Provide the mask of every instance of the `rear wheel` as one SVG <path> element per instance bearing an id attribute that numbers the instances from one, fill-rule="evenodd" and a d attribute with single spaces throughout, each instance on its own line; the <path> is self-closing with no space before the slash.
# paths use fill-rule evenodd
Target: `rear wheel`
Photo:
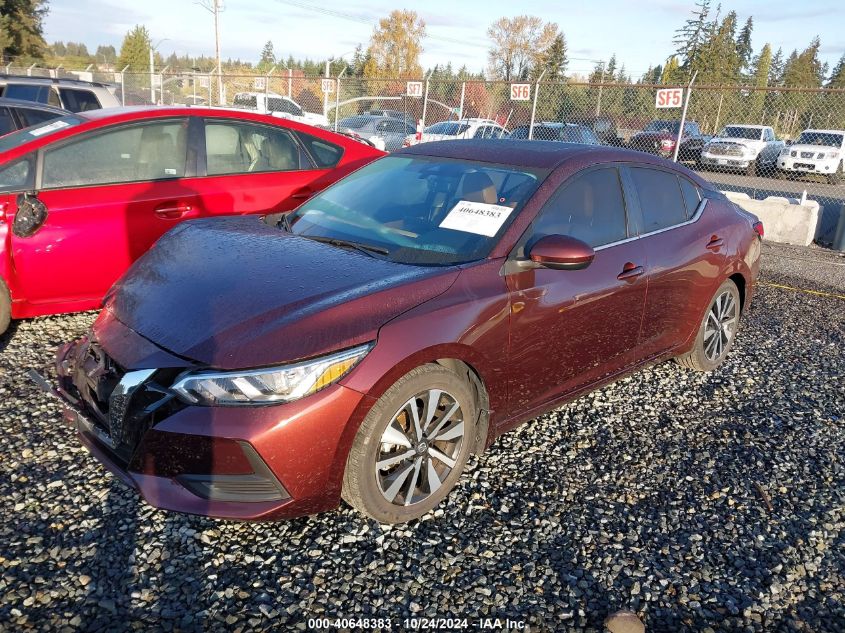
<path id="1" fill-rule="evenodd" d="M 724 282 L 716 292 L 698 330 L 693 348 L 686 354 L 675 359 L 681 366 L 700 371 L 711 371 L 723 362 L 733 345 L 740 317 L 740 297 L 736 284 L 730 279 Z"/>
<path id="2" fill-rule="evenodd" d="M 10 323 L 11 315 L 11 303 L 10 294 L 8 288 L 2 279 L 0 279 L 0 336 L 7 330 Z"/>
<path id="3" fill-rule="evenodd" d="M 385 392 L 368 413 L 357 434 L 348 456 L 341 495 L 351 505 L 364 514 L 383 523 L 399 523 L 418 518 L 437 506 L 447 495 L 459 479 L 472 448 L 478 409 L 473 390 L 459 375 L 440 365 L 428 364 L 411 371 Z"/>
<path id="4" fill-rule="evenodd" d="M 829 184 L 834 185 L 838 185 L 842 183 L 843 179 L 843 161 L 839 165 L 835 173 L 828 175 L 827 179 Z"/>

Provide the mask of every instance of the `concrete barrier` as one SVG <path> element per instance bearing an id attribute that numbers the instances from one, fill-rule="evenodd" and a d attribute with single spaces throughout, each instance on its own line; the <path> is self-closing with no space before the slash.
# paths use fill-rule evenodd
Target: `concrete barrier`
<path id="1" fill-rule="evenodd" d="M 725 191 L 723 193 L 732 201 L 742 208 L 756 215 L 763 223 L 765 234 L 765 240 L 803 246 L 809 245 L 818 237 L 821 226 L 821 208 L 818 202 L 811 200 L 806 200 L 803 204 L 798 200 L 775 196 L 760 200 L 749 198 L 749 194 Z"/>

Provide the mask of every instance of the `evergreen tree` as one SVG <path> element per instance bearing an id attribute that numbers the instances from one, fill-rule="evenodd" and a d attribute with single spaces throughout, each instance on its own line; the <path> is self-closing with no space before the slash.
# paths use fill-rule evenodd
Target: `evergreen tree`
<path id="1" fill-rule="evenodd" d="M 758 56 L 755 57 L 752 63 L 752 79 L 754 87 L 760 89 L 753 92 L 751 97 L 750 110 L 750 121 L 757 121 L 762 113 L 767 94 L 762 88 L 768 87 L 772 61 L 772 53 L 770 44 L 766 43 Z"/>
<path id="2" fill-rule="evenodd" d="M 559 32 L 554 39 L 548 49 L 541 54 L 531 74 L 533 79 L 537 79 L 545 68 L 544 82 L 546 79 L 550 81 L 563 79 L 566 67 L 568 63 L 566 54 L 567 48 L 565 37 L 562 32 Z"/>
<path id="3" fill-rule="evenodd" d="M 47 50 L 47 46 L 43 36 L 43 19 L 48 11 L 45 0 L 0 0 L 0 53 L 4 58 L 21 56 L 36 59 L 42 59 L 44 54 Z"/>
<path id="4" fill-rule="evenodd" d="M 112 63 L 116 61 L 117 55 L 115 47 L 110 45 L 105 46 L 101 45 L 96 49 L 95 55 L 97 59 L 97 62 Z"/>
<path id="5" fill-rule="evenodd" d="M 742 69 L 748 68 L 751 61 L 752 49 L 751 39 L 753 27 L 753 17 L 749 16 L 736 41 L 736 46 Z"/>
<path id="6" fill-rule="evenodd" d="M 67 55 L 67 50 L 65 44 L 61 41 L 57 41 L 50 46 L 51 53 L 55 56 L 59 57 L 63 57 Z"/>
<path id="7" fill-rule="evenodd" d="M 807 48 L 798 54 L 795 50 L 787 62 L 784 72 L 784 85 L 794 87 L 821 87 L 824 67 L 818 57 L 820 45 L 819 37 L 815 37 Z"/>
<path id="8" fill-rule="evenodd" d="M 616 81 L 617 61 L 615 53 L 613 53 L 610 58 L 605 69 L 604 76 L 604 81 L 608 82 L 612 82 Z"/>
<path id="9" fill-rule="evenodd" d="M 150 35 L 145 26 L 137 25 L 125 35 L 121 48 L 117 65 L 120 70 L 128 65 L 130 72 L 140 72 L 149 70 L 149 53 L 152 45 Z"/>
<path id="10" fill-rule="evenodd" d="M 702 46 L 706 41 L 711 25 L 709 18 L 711 0 L 697 0 L 696 7 L 692 12 L 692 17 L 687 20 L 684 25 L 676 31 L 673 42 L 677 47 L 676 52 L 684 61 L 684 68 L 691 69 L 698 61 Z"/>
<path id="11" fill-rule="evenodd" d="M 834 68 L 826 85 L 827 88 L 838 88 L 840 89 L 845 88 L 845 54 L 843 54 Z"/>
<path id="12" fill-rule="evenodd" d="M 772 58 L 770 68 L 768 85 L 773 86 L 778 86 L 782 85 L 785 65 L 782 48 L 779 48 Z"/>
<path id="13" fill-rule="evenodd" d="M 257 67 L 259 71 L 268 72 L 276 63 L 276 58 L 272 41 L 267 40 L 261 52 L 259 61 Z"/>

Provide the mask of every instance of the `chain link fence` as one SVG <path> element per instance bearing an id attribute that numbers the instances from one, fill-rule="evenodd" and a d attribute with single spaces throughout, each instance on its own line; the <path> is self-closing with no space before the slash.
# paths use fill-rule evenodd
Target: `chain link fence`
<path id="1" fill-rule="evenodd" d="M 474 80 L 409 80 L 306 76 L 300 71 L 277 67 L 267 74 L 241 74 L 169 70 L 158 73 L 105 72 L 6 66 L 6 74 L 76 78 L 109 83 L 124 105 L 160 104 L 207 105 L 248 108 L 295 116 L 342 131 L 358 115 L 386 111 L 405 122 L 391 138 L 380 139 L 389 151 L 413 141 L 419 121 L 427 131 L 438 122 L 451 121 L 459 124 L 435 129 L 457 132 L 459 137 L 498 136 L 503 128 L 517 137 L 599 143 L 627 147 L 673 158 L 677 150 L 677 158 L 725 190 L 743 192 L 757 199 L 772 196 L 815 199 L 823 206 L 822 237 L 832 232 L 845 197 L 843 134 L 845 127 L 845 90 L 816 89 L 695 86 L 666 108 L 657 108 L 657 93 L 664 85 L 561 82 L 517 83 Z M 689 99 L 684 133 L 679 136 L 683 99 Z"/>

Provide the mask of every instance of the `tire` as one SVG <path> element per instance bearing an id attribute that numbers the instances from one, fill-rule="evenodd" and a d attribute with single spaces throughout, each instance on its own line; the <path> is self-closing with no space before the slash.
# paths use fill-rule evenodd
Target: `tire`
<path id="1" fill-rule="evenodd" d="M 740 297 L 737 285 L 729 279 L 721 284 L 708 306 L 703 319 L 698 329 L 693 347 L 688 353 L 676 358 L 676 362 L 683 367 L 698 371 L 712 371 L 724 362 L 735 340 L 740 317 Z M 716 328 L 716 322 L 721 326 Z M 718 340 L 712 337 L 719 336 Z"/>
<path id="2" fill-rule="evenodd" d="M 342 488 L 342 498 L 361 513 L 382 523 L 400 523 L 419 518 L 440 504 L 458 481 L 472 449 L 479 409 L 472 386 L 451 370 L 436 364 L 426 364 L 411 371 L 389 388 L 370 410 L 358 431 L 347 459 Z M 422 440 L 416 433 L 410 407 L 416 408 L 422 430 L 429 419 L 428 436 L 424 430 Z M 433 418 L 427 418 L 428 398 L 434 392 L 438 404 Z M 390 461 L 385 468 L 378 468 L 377 463 Z"/>
<path id="3" fill-rule="evenodd" d="M 832 185 L 838 185 L 842 183 L 843 179 L 843 162 L 840 162 L 836 172 L 827 176 L 828 183 Z"/>
<path id="4" fill-rule="evenodd" d="M 757 170 L 758 166 L 756 160 L 752 160 L 754 161 L 750 161 L 745 171 L 745 176 L 752 176 L 752 177 L 757 175 Z"/>
<path id="5" fill-rule="evenodd" d="M 2 279 L 0 279 L 0 336 L 9 328 L 11 317 L 11 300 L 8 288 Z"/>
<path id="6" fill-rule="evenodd" d="M 781 180 L 787 180 L 789 176 L 787 172 L 783 170 L 777 169 L 776 170 L 775 175 L 776 179 Z"/>

